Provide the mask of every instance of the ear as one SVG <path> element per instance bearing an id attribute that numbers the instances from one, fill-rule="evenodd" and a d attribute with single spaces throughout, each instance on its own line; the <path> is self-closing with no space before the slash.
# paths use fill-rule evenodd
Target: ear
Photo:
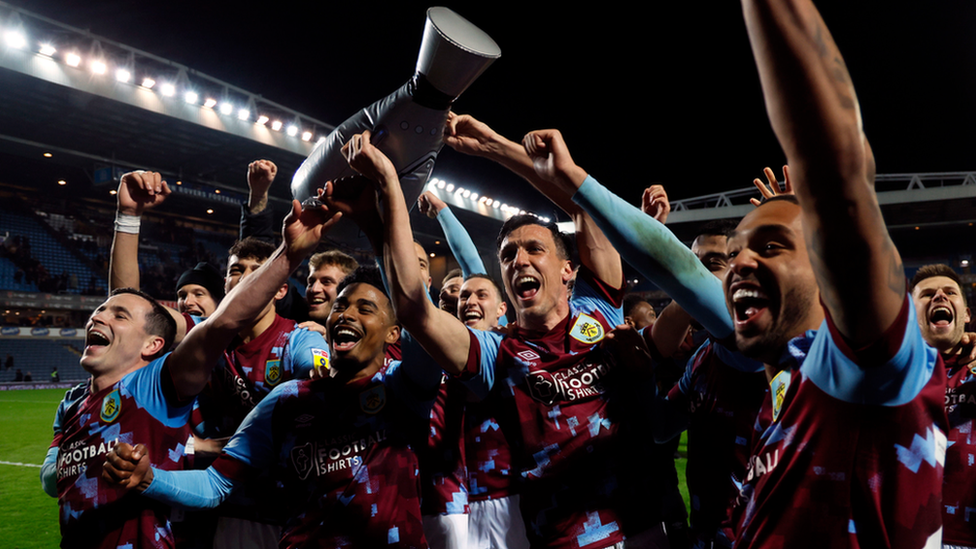
<path id="1" fill-rule="evenodd" d="M 153 359 L 150 357 L 152 357 L 164 350 L 165 341 L 162 337 L 153 335 L 148 337 L 141 354 L 142 358 L 148 362 Z"/>
<path id="2" fill-rule="evenodd" d="M 389 330 L 385 339 L 385 343 L 388 345 L 392 345 L 398 341 L 400 337 L 400 326 L 395 324 L 389 328 Z"/>
<path id="3" fill-rule="evenodd" d="M 289 289 L 288 283 L 284 283 L 275 295 L 275 301 L 283 299 L 288 293 Z"/>
<path id="4" fill-rule="evenodd" d="M 971 313 L 970 308 L 967 307 L 965 310 L 965 317 L 964 315 L 965 321 L 963 322 L 968 325 L 971 321 Z"/>
<path id="5" fill-rule="evenodd" d="M 567 283 L 574 277 L 575 272 L 570 261 L 568 260 L 563 260 L 563 266 L 561 272 L 561 279 L 565 285 Z"/>
<path id="6" fill-rule="evenodd" d="M 636 328 L 636 324 L 631 316 L 625 316 L 624 318 L 625 324 Z"/>
<path id="7" fill-rule="evenodd" d="M 503 301 L 499 304 L 499 305 L 497 309 L 496 319 L 500 319 L 501 318 L 506 314 L 507 310 L 507 303 Z"/>

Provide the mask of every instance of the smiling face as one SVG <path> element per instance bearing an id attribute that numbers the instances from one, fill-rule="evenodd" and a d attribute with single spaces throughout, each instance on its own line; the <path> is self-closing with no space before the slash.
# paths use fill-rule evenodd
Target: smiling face
<path id="1" fill-rule="evenodd" d="M 816 329 L 824 316 L 819 304 L 819 291 L 803 237 L 799 206 L 786 201 L 776 201 L 767 203 L 748 214 L 740 223 L 728 246 L 730 263 L 724 286 L 728 306 L 734 318 L 736 341 L 739 351 L 745 355 L 775 365 L 789 340 L 810 329 Z"/>
<path id="2" fill-rule="evenodd" d="M 498 326 L 499 318 L 505 313 L 507 306 L 502 299 L 496 287 L 490 280 L 480 277 L 473 277 L 465 281 L 461 287 L 458 300 L 458 317 L 466 325 L 477 330 L 488 330 Z"/>
<path id="3" fill-rule="evenodd" d="M 439 308 L 455 316 L 457 315 L 458 307 L 458 295 L 463 281 L 463 277 L 454 277 L 444 281 L 439 296 Z"/>
<path id="4" fill-rule="evenodd" d="M 146 330 L 146 317 L 152 310 L 152 304 L 137 295 L 124 293 L 111 297 L 94 311 L 86 325 L 86 335 L 85 348 L 80 362 L 83 368 L 94 376 L 118 374 L 148 362 L 164 345 L 163 337 L 149 334 Z"/>
<path id="5" fill-rule="evenodd" d="M 202 286 L 197 284 L 186 284 L 179 288 L 177 293 L 178 297 L 178 310 L 182 313 L 186 313 L 197 316 L 208 317 L 212 315 L 217 308 L 217 304 L 209 290 Z"/>
<path id="6" fill-rule="evenodd" d="M 337 296 L 327 323 L 330 345 L 332 366 L 340 372 L 348 375 L 365 370 L 369 372 L 382 366 L 386 345 L 396 342 L 399 336 L 399 329 L 395 324 L 391 304 L 383 292 L 370 284 L 362 283 L 354 283 L 346 287 Z"/>
<path id="7" fill-rule="evenodd" d="M 428 290 L 430 289 L 431 279 L 429 272 L 429 260 L 428 255 L 424 248 L 420 244 L 415 242 L 414 245 L 420 267 L 421 274 L 421 278 L 424 282 Z"/>
<path id="8" fill-rule="evenodd" d="M 307 277 L 306 298 L 309 308 L 309 318 L 320 323 L 326 322 L 331 312 L 332 306 L 335 300 L 337 287 L 339 283 L 348 273 L 338 266 L 329 264 L 323 264 Z"/>
<path id="9" fill-rule="evenodd" d="M 931 346 L 942 352 L 948 352 L 958 345 L 965 330 L 965 326 L 970 320 L 970 313 L 958 284 L 947 276 L 933 276 L 919 281 L 914 287 L 912 294 L 918 320 L 924 340 Z"/>
<path id="10" fill-rule="evenodd" d="M 529 330 L 538 330 L 559 320 L 568 313 L 568 293 L 566 284 L 573 276 L 571 261 L 560 257 L 552 233 L 543 226 L 531 224 L 517 227 L 505 237 L 499 249 L 499 257 L 505 288 L 517 311 L 519 324 Z"/>

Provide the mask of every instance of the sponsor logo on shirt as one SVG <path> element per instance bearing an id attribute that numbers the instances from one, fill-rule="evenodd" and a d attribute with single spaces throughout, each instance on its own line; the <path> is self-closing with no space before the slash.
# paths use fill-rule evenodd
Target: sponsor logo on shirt
<path id="1" fill-rule="evenodd" d="M 360 395 L 360 403 L 362 411 L 368 414 L 375 414 L 382 410 L 386 403 L 385 386 L 380 384 L 364 391 Z"/>
<path id="2" fill-rule="evenodd" d="M 311 350 L 314 362 L 314 367 L 317 369 L 329 369 L 329 355 L 327 350 L 314 348 Z"/>
<path id="3" fill-rule="evenodd" d="M 572 402 L 585 400 L 602 394 L 605 390 L 602 382 L 609 369 L 605 363 L 584 362 L 570 368 L 553 372 L 542 370 L 529 372 L 526 377 L 529 393 L 536 400 L 550 406 L 556 402 Z"/>
<path id="4" fill-rule="evenodd" d="M 770 472 L 778 465 L 779 457 L 779 450 L 778 448 L 771 452 L 767 452 L 760 456 L 752 456 L 749 461 L 746 479 L 746 483 L 750 482 L 754 479 L 757 479 L 763 475 Z"/>
<path id="5" fill-rule="evenodd" d="M 605 334 L 603 327 L 599 322 L 592 317 L 586 314 L 580 314 L 570 331 L 570 336 L 577 340 L 587 344 L 593 344 L 603 339 Z"/>
<path id="6" fill-rule="evenodd" d="M 117 388 L 103 398 L 101 409 L 100 417 L 103 422 L 110 423 L 117 419 L 121 410 L 121 397 L 119 389 Z"/>
<path id="7" fill-rule="evenodd" d="M 280 359 L 270 360 L 266 361 L 265 378 L 265 384 L 270 387 L 273 387 L 281 381 L 282 377 L 282 368 Z"/>
<path id="8" fill-rule="evenodd" d="M 110 441 L 85 445 L 83 441 L 78 441 L 67 448 L 59 448 L 57 463 L 57 477 L 59 480 L 66 477 L 84 474 L 87 469 L 87 463 L 89 459 L 103 455 L 117 444 L 117 439 Z"/>
<path id="9" fill-rule="evenodd" d="M 363 459 L 360 455 L 365 453 L 377 443 L 385 441 L 387 437 L 385 430 L 379 430 L 365 438 L 350 441 L 342 445 L 321 445 L 315 442 L 310 442 L 303 445 L 293 447 L 290 453 L 293 469 L 303 481 L 314 471 L 316 476 L 321 476 L 337 471 L 354 467 L 362 463 Z"/>

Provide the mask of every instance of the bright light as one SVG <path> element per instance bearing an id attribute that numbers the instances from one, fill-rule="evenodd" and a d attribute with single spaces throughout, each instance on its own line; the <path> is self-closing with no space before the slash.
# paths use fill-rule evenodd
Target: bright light
<path id="1" fill-rule="evenodd" d="M 472 195 L 471 191 L 466 189 L 462 193 L 462 195 L 464 198 L 468 198 L 472 196 Z"/>
<path id="2" fill-rule="evenodd" d="M 500 202 L 496 200 L 492 205 L 494 208 L 498 209 L 501 205 L 501 203 Z"/>
<path id="3" fill-rule="evenodd" d="M 485 204 L 488 206 L 492 206 L 494 202 L 493 199 L 485 197 Z"/>
<path id="4" fill-rule="evenodd" d="M 217 100 L 216 100 L 212 98 L 207 98 L 205 101 L 203 106 L 206 108 L 211 109 L 217 104 Z"/>
<path id="5" fill-rule="evenodd" d="M 313 134 L 309 131 L 307 131 L 302 133 L 302 140 L 307 142 L 311 140 Z"/>
<path id="6" fill-rule="evenodd" d="M 63 179 L 58 181 L 58 185 L 63 186 L 64 186 L 68 183 Z"/>
<path id="7" fill-rule="evenodd" d="M 39 54 L 49 57 L 53 56 L 57 51 L 54 47 L 49 44 L 41 44 L 39 48 Z"/>
<path id="8" fill-rule="evenodd" d="M 432 252 L 428 255 L 432 258 L 436 257 L 436 254 L 433 252 Z"/>
<path id="9" fill-rule="evenodd" d="M 66 55 L 65 61 L 68 65 L 72 67 L 76 67 L 80 64 L 81 60 L 80 56 L 75 53 L 70 53 Z"/>
<path id="10" fill-rule="evenodd" d="M 455 190 L 455 194 L 458 195 L 462 195 L 465 190 L 465 189 L 461 187 L 457 187 Z"/>
<path id="11" fill-rule="evenodd" d="M 156 82 L 153 78 L 146 77 L 142 82 L 141 86 L 147 89 L 151 89 L 155 86 Z"/>
<path id="12" fill-rule="evenodd" d="M 211 208 L 208 208 L 206 211 L 207 214 L 213 214 L 214 212 L 215 211 Z"/>
<path id="13" fill-rule="evenodd" d="M 118 82 L 126 83 L 131 80 L 131 72 L 121 68 L 116 70 L 115 77 Z"/>
<path id="14" fill-rule="evenodd" d="M 102 75 L 106 73 L 107 69 L 106 65 L 103 61 L 98 60 L 91 62 L 91 69 L 94 74 Z"/>
<path id="15" fill-rule="evenodd" d="M 53 154 L 49 152 L 46 152 L 42 155 L 46 158 L 50 158 L 54 155 Z"/>
<path id="16" fill-rule="evenodd" d="M 109 192 L 110 195 L 115 195 L 117 194 L 117 190 L 115 189 L 111 189 Z"/>
<path id="17" fill-rule="evenodd" d="M 8 46 L 14 48 L 19 49 L 23 49 L 27 47 L 27 42 L 25 36 L 21 33 L 17 31 L 8 31 L 5 35 L 5 40 Z"/>
<path id="18" fill-rule="evenodd" d="M 266 125 L 269 120 L 269 117 L 265 115 L 260 115 L 257 120 L 256 123 L 259 125 Z"/>
<path id="19" fill-rule="evenodd" d="M 444 189 L 448 192 L 453 192 L 454 188 L 455 188 L 453 184 L 447 184 L 446 189 Z"/>
<path id="20" fill-rule="evenodd" d="M 471 193 L 470 198 L 472 200 L 477 200 L 479 199 L 479 195 L 476 193 Z"/>
<path id="21" fill-rule="evenodd" d="M 960 262 L 960 267 L 962 267 L 964 268 L 969 266 L 970 264 L 969 260 L 967 259 L 962 259 Z"/>
<path id="22" fill-rule="evenodd" d="M 546 223 L 550 223 L 551 219 L 547 217 L 543 217 L 542 220 Z"/>
<path id="23" fill-rule="evenodd" d="M 220 104 L 219 110 L 222 114 L 227 115 L 228 115 L 232 114 L 233 110 L 233 105 L 227 102 L 225 102 Z"/>
<path id="24" fill-rule="evenodd" d="M 439 180 L 437 183 L 437 187 L 440 189 L 444 189 L 446 186 L 446 182 L 443 180 Z"/>
<path id="25" fill-rule="evenodd" d="M 187 91 L 184 96 L 185 101 L 186 103 L 195 104 L 198 102 L 199 98 L 198 94 L 193 91 Z"/>
<path id="26" fill-rule="evenodd" d="M 296 136 L 299 130 L 297 126 L 292 125 L 288 127 L 286 131 L 287 135 L 292 136 Z"/>
<path id="27" fill-rule="evenodd" d="M 221 192 L 221 190 L 219 189 L 215 189 L 215 194 L 220 194 Z"/>
<path id="28" fill-rule="evenodd" d="M 277 120 L 272 122 L 272 126 L 271 126 L 274 131 L 280 131 L 283 125 L 282 121 Z"/>
<path id="29" fill-rule="evenodd" d="M 429 186 L 434 187 L 436 186 L 439 180 L 437 179 L 439 178 L 431 178 L 428 183 Z"/>
<path id="30" fill-rule="evenodd" d="M 171 97 L 175 95 L 176 88 L 173 84 L 167 83 L 163 83 L 160 90 L 161 94 L 167 97 Z"/>
<path id="31" fill-rule="evenodd" d="M 241 120 L 248 120 L 250 117 L 251 112 L 247 109 L 243 108 L 238 111 L 238 118 Z"/>
<path id="32" fill-rule="evenodd" d="M 326 141 L 326 137 L 324 136 L 320 136 L 316 143 L 317 144 L 324 143 L 322 142 Z"/>

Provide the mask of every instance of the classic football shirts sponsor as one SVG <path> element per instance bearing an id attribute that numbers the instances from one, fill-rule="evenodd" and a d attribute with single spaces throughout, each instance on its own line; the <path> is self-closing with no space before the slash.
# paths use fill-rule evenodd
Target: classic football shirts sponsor
<path id="1" fill-rule="evenodd" d="M 949 423 L 948 444 L 945 465 L 945 481 L 943 491 L 943 543 L 962 546 L 976 546 L 976 464 L 976 435 L 973 430 L 976 425 L 976 362 L 968 362 L 968 356 L 955 355 L 945 359 L 948 375 L 944 404 Z"/>

